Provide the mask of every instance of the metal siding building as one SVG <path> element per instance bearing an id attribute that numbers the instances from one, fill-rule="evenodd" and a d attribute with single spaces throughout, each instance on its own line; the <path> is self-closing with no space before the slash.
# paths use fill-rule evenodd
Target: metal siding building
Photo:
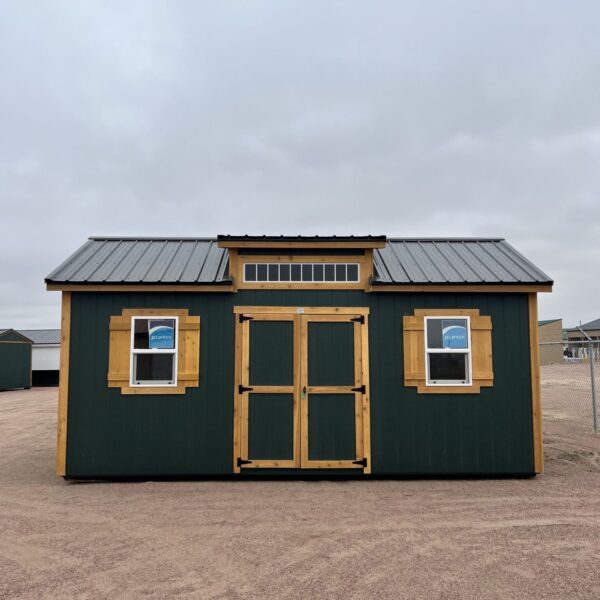
<path id="1" fill-rule="evenodd" d="M 60 361 L 60 329 L 29 329 L 27 330 L 19 330 L 20 333 L 28 338 L 32 341 L 32 386 L 58 386 Z"/>
<path id="2" fill-rule="evenodd" d="M 0 390 L 14 389 L 19 388 L 27 388 L 31 387 L 31 368 L 32 342 L 26 337 L 12 329 L 0 330 Z"/>
<path id="3" fill-rule="evenodd" d="M 536 293 L 551 290 L 552 281 L 503 240 L 388 240 L 381 236 L 329 238 L 220 236 L 218 240 L 93 238 L 46 279 L 49 289 L 63 290 L 63 337 L 69 343 L 61 364 L 57 473 L 70 478 L 167 477 L 291 475 L 348 476 L 532 475 L 542 470 Z M 178 319 L 178 380 L 153 389 L 135 381 L 135 319 Z M 435 364 L 422 342 L 429 336 L 428 320 L 442 319 L 469 322 L 469 373 L 465 382 L 435 383 L 421 363 Z M 300 281 L 248 281 L 248 265 L 264 265 L 264 273 L 290 274 L 296 265 L 308 265 L 312 279 L 327 265 L 349 265 L 355 260 L 360 268 L 356 280 L 335 280 L 328 284 L 302 276 Z"/>

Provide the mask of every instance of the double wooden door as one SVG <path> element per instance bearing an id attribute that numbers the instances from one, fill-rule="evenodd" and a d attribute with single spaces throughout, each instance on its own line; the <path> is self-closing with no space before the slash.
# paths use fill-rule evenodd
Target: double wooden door
<path id="1" fill-rule="evenodd" d="M 370 472 L 370 453 L 368 357 L 368 308 L 235 307 L 236 335 L 234 449 L 234 472 L 249 468 L 361 469 L 366 473 Z"/>

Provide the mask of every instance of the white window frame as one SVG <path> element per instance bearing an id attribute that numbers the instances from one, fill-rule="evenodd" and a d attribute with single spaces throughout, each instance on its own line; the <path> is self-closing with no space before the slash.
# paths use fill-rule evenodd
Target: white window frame
<path id="1" fill-rule="evenodd" d="M 130 387 L 177 387 L 178 363 L 179 328 L 178 326 L 179 320 L 178 316 L 160 315 L 140 315 L 131 317 L 130 365 Z M 134 348 L 135 332 L 135 324 L 136 320 L 174 320 L 175 332 L 175 343 L 173 349 L 144 349 Z M 173 371 L 174 377 L 172 382 L 166 381 L 151 381 L 143 380 L 138 383 L 135 377 L 135 356 L 141 354 L 170 354 L 174 355 L 173 366 Z"/>
<path id="2" fill-rule="evenodd" d="M 471 332 L 471 325 L 470 316 L 466 315 L 448 315 L 444 316 L 438 315 L 432 316 L 424 316 L 424 344 L 425 360 L 426 382 L 426 386 L 441 386 L 468 387 L 472 385 L 472 355 Z M 428 348 L 428 321 L 433 320 L 459 320 L 457 319 L 466 320 L 468 345 L 467 349 L 445 348 Z M 459 353 L 468 355 L 467 366 L 467 380 L 463 382 L 462 380 L 436 380 L 432 381 L 430 378 L 429 354 L 456 354 Z"/>
<path id="3" fill-rule="evenodd" d="M 317 285 L 338 284 L 342 285 L 347 284 L 358 284 L 361 280 L 361 264 L 356 262 L 337 262 L 333 263 L 329 262 L 324 263 L 318 262 L 278 262 L 264 263 L 248 262 L 243 264 L 243 282 L 253 284 L 263 283 L 287 285 L 292 284 L 309 283 Z M 357 267 L 357 279 L 350 281 L 346 279 L 345 281 L 329 280 L 315 281 L 314 279 L 314 265 L 333 266 L 342 265 L 346 266 L 346 278 L 348 265 L 352 265 Z M 269 267 L 275 264 L 278 268 L 278 275 L 281 265 L 286 265 L 290 266 L 290 274 L 292 265 L 297 265 L 301 267 L 300 280 L 296 281 L 287 280 L 283 281 L 278 278 L 276 281 L 269 281 L 268 276 Z M 246 267 L 252 265 L 257 266 L 257 275 L 255 281 L 250 281 L 246 279 Z M 302 267 L 309 264 L 313 269 L 311 269 L 313 275 L 312 279 L 304 280 L 302 274 Z M 267 269 L 267 279 L 258 279 L 258 265 L 266 265 Z"/>

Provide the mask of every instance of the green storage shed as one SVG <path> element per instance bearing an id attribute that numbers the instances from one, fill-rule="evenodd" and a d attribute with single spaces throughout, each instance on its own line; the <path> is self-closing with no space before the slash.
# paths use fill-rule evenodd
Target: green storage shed
<path id="1" fill-rule="evenodd" d="M 503 239 L 389 239 L 384 236 L 222 236 L 215 238 L 92 238 L 45 279 L 49 290 L 62 291 L 62 342 L 59 402 L 57 473 L 67 478 L 254 476 L 531 476 L 543 471 L 536 293 L 552 291 L 552 280 Z"/>
<path id="2" fill-rule="evenodd" d="M 16 331 L 12 329 L 0 330 L 0 390 L 5 390 L 23 388 L 30 388 L 32 375 L 31 363 L 32 353 L 32 341 Z"/>

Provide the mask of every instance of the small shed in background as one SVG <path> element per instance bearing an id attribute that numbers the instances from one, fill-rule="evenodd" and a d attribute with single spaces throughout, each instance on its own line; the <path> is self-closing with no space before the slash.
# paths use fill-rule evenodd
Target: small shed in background
<path id="1" fill-rule="evenodd" d="M 32 341 L 32 386 L 57 386 L 59 379 L 60 351 L 60 329 L 28 329 L 17 331 Z"/>
<path id="2" fill-rule="evenodd" d="M 31 387 L 31 371 L 32 343 L 30 339 L 18 332 L 12 329 L 2 329 L 0 332 L 0 390 Z"/>
<path id="3" fill-rule="evenodd" d="M 562 325 L 562 319 L 551 319 L 549 320 L 543 320 L 538 322 L 539 330 L 540 352 L 540 365 L 559 364 L 563 362 Z"/>

